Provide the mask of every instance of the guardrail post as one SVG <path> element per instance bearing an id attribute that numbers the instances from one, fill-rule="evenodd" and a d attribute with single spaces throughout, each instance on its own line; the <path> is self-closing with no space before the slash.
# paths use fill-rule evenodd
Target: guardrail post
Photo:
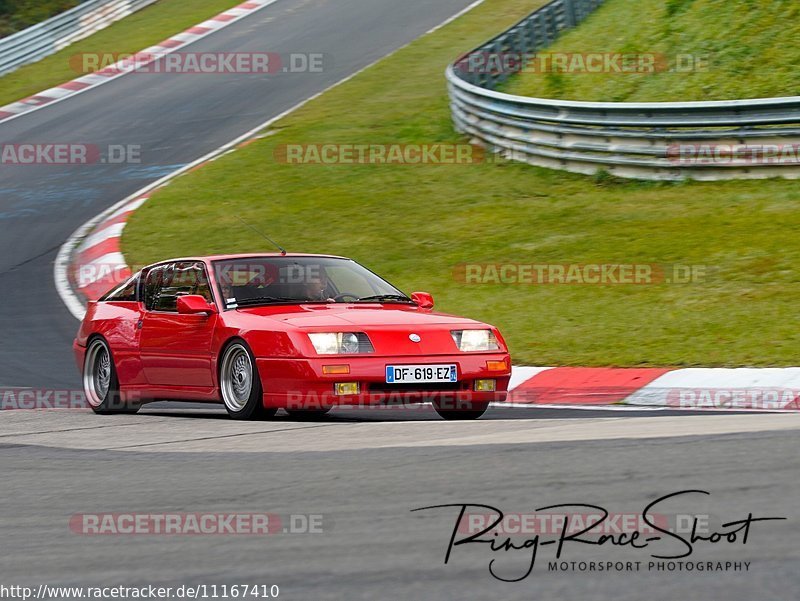
<path id="1" fill-rule="evenodd" d="M 529 50 L 533 52 L 537 51 L 542 46 L 540 33 L 539 32 L 539 18 L 535 15 L 527 20 L 526 25 L 530 42 L 529 46 Z"/>
<path id="2" fill-rule="evenodd" d="M 566 24 L 568 29 L 574 28 L 578 23 L 577 15 L 576 11 L 575 2 L 577 0 L 563 0 L 563 4 Z"/>

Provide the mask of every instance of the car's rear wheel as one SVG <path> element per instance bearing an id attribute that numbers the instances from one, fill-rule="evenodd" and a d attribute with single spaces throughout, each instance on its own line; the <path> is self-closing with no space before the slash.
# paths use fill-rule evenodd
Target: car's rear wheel
<path id="1" fill-rule="evenodd" d="M 142 404 L 129 401 L 123 401 L 120 394 L 117 373 L 112 354 L 106 341 L 101 338 L 95 338 L 90 342 L 84 359 L 83 376 L 83 385 L 88 403 L 96 414 L 136 413 Z"/>
<path id="2" fill-rule="evenodd" d="M 433 401 L 434 410 L 445 420 L 475 420 L 483 416 L 489 406 L 489 402 L 462 402 L 454 403 L 451 401 Z"/>
<path id="3" fill-rule="evenodd" d="M 219 376 L 221 395 L 229 416 L 234 419 L 245 420 L 263 419 L 274 416 L 277 410 L 273 409 L 266 409 L 263 405 L 262 385 L 255 364 L 255 360 L 249 348 L 242 341 L 236 341 L 227 346 L 222 356 Z"/>

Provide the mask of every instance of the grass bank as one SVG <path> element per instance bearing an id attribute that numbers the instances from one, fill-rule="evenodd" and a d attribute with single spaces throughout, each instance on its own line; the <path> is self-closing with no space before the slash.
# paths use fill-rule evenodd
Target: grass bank
<path id="1" fill-rule="evenodd" d="M 566 55 L 592 53 L 619 53 L 645 59 L 641 73 L 588 72 L 580 64 L 570 61 L 543 74 L 530 67 L 506 83 L 502 90 L 510 93 L 538 97 L 594 101 L 630 102 L 716 100 L 800 95 L 800 71 L 795 66 L 800 63 L 800 4 L 794 0 L 609 0 L 577 28 L 564 34 L 546 52 Z M 654 61 L 651 73 L 648 64 Z"/>

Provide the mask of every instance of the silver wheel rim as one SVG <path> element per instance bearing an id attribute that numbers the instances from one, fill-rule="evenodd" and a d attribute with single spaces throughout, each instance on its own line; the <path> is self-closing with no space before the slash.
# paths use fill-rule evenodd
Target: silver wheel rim
<path id="1" fill-rule="evenodd" d="M 226 351 L 221 370 L 221 390 L 224 403 L 231 412 L 238 412 L 243 410 L 250 398 L 253 388 L 253 367 L 249 354 L 241 344 L 234 344 Z"/>
<path id="2" fill-rule="evenodd" d="M 87 352 L 84 364 L 83 383 L 88 402 L 94 407 L 101 405 L 105 400 L 110 390 L 112 372 L 111 359 L 108 348 L 104 342 L 97 340 L 91 344 Z"/>

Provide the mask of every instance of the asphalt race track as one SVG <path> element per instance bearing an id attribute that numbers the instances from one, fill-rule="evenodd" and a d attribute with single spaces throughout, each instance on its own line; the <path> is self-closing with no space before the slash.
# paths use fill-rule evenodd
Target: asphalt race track
<path id="1" fill-rule="evenodd" d="M 500 600 L 786 600 L 797 598 L 800 551 L 797 502 L 799 495 L 798 414 L 728 413 L 648 410 L 580 410 L 494 407 L 479 422 L 443 422 L 428 406 L 411 409 L 338 409 L 322 419 L 300 421 L 281 414 L 274 420 L 254 423 L 230 422 L 220 406 L 161 403 L 147 406 L 138 415 L 100 417 L 84 411 L 0 411 L 0 542 L 0 585 L 171 586 L 210 584 L 279 585 L 281 599 L 308 601 L 332 599 Z M 282 0 L 192 45 L 191 51 L 235 51 L 323 52 L 332 59 L 329 70 L 316 74 L 185 76 L 128 76 L 0 125 L 0 140 L 6 144 L 59 142 L 142 145 L 142 165 L 24 166 L 0 168 L 0 388 L 77 389 L 80 385 L 70 348 L 77 324 L 54 291 L 53 263 L 59 247 L 80 224 L 150 182 L 194 160 L 408 42 L 467 6 L 471 0 Z M 527 555 L 491 553 L 484 544 L 456 547 L 447 566 L 444 558 L 456 514 L 451 510 L 410 511 L 430 505 L 476 503 L 518 513 L 557 503 L 592 503 L 615 513 L 636 513 L 661 496 L 687 489 L 708 490 L 712 497 L 694 495 L 664 509 L 664 514 L 703 513 L 716 525 L 748 517 L 787 517 L 788 521 L 753 523 L 747 543 L 698 544 L 691 560 L 707 562 L 751 562 L 747 571 L 547 571 L 555 550 L 543 546 L 531 575 L 518 583 L 500 582 L 489 573 L 489 563 L 497 555 L 500 574 L 524 574 Z M 75 514 L 104 513 L 270 512 L 290 524 L 292 516 L 321 516 L 321 533 L 279 532 L 269 536 L 85 535 L 71 528 Z M 570 561 L 653 561 L 645 550 L 575 545 L 561 558 Z"/>
<path id="2" fill-rule="evenodd" d="M 797 521 L 754 523 L 748 544 L 705 545 L 693 557 L 708 562 L 750 562 L 748 572 L 643 571 L 650 557 L 628 548 L 568 548 L 562 560 L 643 562 L 642 572 L 548 572 L 553 550 L 543 546 L 531 576 L 517 583 L 499 582 L 487 573 L 492 554 L 482 548 L 456 548 L 449 565 L 442 564 L 456 515 L 452 509 L 412 513 L 411 509 L 449 503 L 487 504 L 510 513 L 558 503 L 593 503 L 614 512 L 636 512 L 664 494 L 695 488 L 713 492 L 711 499 L 689 495 L 681 511 L 705 512 L 722 522 L 744 519 L 751 510 L 756 517 L 796 516 L 798 458 L 795 451 L 800 415 L 700 415 L 634 412 L 625 417 L 565 416 L 535 409 L 537 420 L 515 419 L 514 410 L 492 409 L 493 419 L 461 424 L 433 420 L 429 409 L 405 412 L 406 420 L 348 415 L 347 409 L 312 423 L 281 418 L 263 423 L 230 422 L 220 411 L 158 409 L 152 405 L 137 416 L 100 418 L 75 414 L 9 412 L 0 442 L 3 471 L 2 504 L 3 580 L 23 584 L 127 585 L 278 584 L 282 599 L 321 600 L 423 599 L 592 600 L 693 599 L 793 599 L 797 585 Z M 284 529 L 293 514 L 315 519 L 321 532 L 284 532 L 259 536 L 84 535 L 69 529 L 73 515 L 102 512 L 268 512 L 279 516 Z M 518 555 L 500 564 L 508 578 L 523 574 L 528 561 Z M 676 544 L 661 549 L 675 554 Z"/>

